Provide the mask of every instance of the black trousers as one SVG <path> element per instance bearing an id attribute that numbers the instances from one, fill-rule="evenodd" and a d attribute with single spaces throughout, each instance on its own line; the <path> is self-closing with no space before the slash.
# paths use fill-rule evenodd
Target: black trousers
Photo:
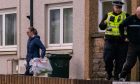
<path id="1" fill-rule="evenodd" d="M 140 45 L 134 44 L 129 44 L 130 50 L 129 48 L 130 52 L 129 50 L 128 55 L 125 63 L 122 71 L 120 75 L 121 78 L 124 78 L 128 75 L 126 74 L 130 74 L 128 73 L 132 71 L 131 70 L 136 63 L 138 57 L 140 62 Z"/>
<path id="2" fill-rule="evenodd" d="M 33 76 L 33 73 L 31 72 L 30 71 L 31 66 L 29 64 L 30 60 L 26 60 L 27 64 L 26 66 L 26 70 L 24 74 L 25 75 L 29 76 Z"/>
<path id="3" fill-rule="evenodd" d="M 120 74 L 123 67 L 124 62 L 125 64 L 128 48 L 128 43 L 126 42 L 119 42 L 115 41 L 105 40 L 104 54 L 102 55 L 104 55 L 105 69 L 107 73 L 107 74 L 112 76 L 112 72 L 114 72 L 114 78 L 116 77 L 117 79 L 119 74 Z M 114 68 L 114 71 L 113 70 Z"/>

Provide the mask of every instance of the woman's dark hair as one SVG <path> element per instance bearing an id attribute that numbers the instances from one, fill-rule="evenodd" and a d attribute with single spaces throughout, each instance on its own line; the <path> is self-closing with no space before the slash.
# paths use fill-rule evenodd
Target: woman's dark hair
<path id="1" fill-rule="evenodd" d="M 33 27 L 29 27 L 28 29 L 32 32 L 33 32 L 34 35 L 37 35 L 38 34 L 37 30 Z"/>

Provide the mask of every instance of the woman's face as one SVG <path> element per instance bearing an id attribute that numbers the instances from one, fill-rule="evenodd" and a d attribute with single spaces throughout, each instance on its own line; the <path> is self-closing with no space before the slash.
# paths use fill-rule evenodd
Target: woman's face
<path id="1" fill-rule="evenodd" d="M 33 32 L 32 32 L 28 29 L 27 28 L 27 33 L 28 37 L 32 37 L 33 36 Z"/>
<path id="2" fill-rule="evenodd" d="M 122 9 L 122 6 L 118 6 L 114 5 L 113 7 L 113 11 L 118 14 L 121 13 Z"/>

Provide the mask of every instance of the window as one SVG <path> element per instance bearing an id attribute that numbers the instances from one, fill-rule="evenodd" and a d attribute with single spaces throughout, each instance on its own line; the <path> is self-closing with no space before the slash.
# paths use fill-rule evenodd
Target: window
<path id="1" fill-rule="evenodd" d="M 97 23 L 100 23 L 104 15 L 108 13 L 110 11 L 112 11 L 112 0 L 99 0 L 99 5 L 98 6 L 99 10 L 97 11 L 99 11 L 98 15 L 99 19 L 98 20 L 99 22 Z M 125 4 L 122 9 L 125 11 L 127 11 L 127 4 L 126 0 L 122 0 L 122 2 L 126 3 Z M 99 29 L 99 32 L 105 32 L 103 31 Z"/>
<path id="2" fill-rule="evenodd" d="M 48 14 L 49 12 L 48 16 L 49 14 L 48 19 L 48 37 L 49 41 L 48 39 L 49 46 L 63 47 L 66 46 L 72 46 L 73 36 L 73 8 L 68 6 L 69 7 L 65 6 L 67 7 L 59 7 L 53 8 L 55 7 L 49 8 Z"/>
<path id="3" fill-rule="evenodd" d="M 16 32 L 17 34 L 16 29 L 16 13 L 4 13 L 0 14 L 0 48 L 7 47 L 12 47 L 16 46 L 17 42 L 17 37 Z"/>

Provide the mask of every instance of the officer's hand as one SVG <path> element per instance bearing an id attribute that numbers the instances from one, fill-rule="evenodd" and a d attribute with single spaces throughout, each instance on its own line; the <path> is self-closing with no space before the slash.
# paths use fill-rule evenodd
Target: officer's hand
<path id="1" fill-rule="evenodd" d="M 127 39 L 126 37 L 125 42 L 129 42 L 128 37 Z"/>
<path id="2" fill-rule="evenodd" d="M 107 24 L 107 20 L 106 21 L 105 19 L 104 24 Z"/>

